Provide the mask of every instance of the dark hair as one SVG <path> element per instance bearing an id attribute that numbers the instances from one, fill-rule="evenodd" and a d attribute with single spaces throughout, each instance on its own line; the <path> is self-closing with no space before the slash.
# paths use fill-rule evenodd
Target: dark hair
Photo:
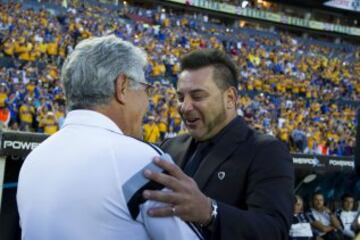
<path id="1" fill-rule="evenodd" d="M 355 198 L 352 194 L 348 193 L 344 193 L 341 197 L 341 201 L 343 201 L 347 198 L 351 198 L 355 199 Z"/>
<path id="2" fill-rule="evenodd" d="M 209 66 L 213 66 L 213 76 L 216 84 L 219 88 L 224 90 L 230 87 L 235 87 L 237 90 L 238 84 L 238 72 L 237 68 L 235 64 L 230 57 L 223 52 L 219 50 L 215 49 L 203 49 L 199 50 L 195 50 L 183 56 L 181 60 L 181 70 L 196 70 L 200 68 Z"/>

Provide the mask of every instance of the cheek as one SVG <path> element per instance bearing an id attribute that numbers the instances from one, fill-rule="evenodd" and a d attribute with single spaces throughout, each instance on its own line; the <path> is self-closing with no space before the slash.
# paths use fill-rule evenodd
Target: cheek
<path id="1" fill-rule="evenodd" d="M 178 113 L 182 114 L 181 108 L 182 110 L 182 105 L 183 104 L 179 103 L 176 108 L 178 112 Z"/>
<path id="2" fill-rule="evenodd" d="M 149 105 L 149 98 L 145 96 L 144 95 L 143 101 L 141 102 L 143 102 L 142 106 L 144 110 L 145 111 L 146 111 Z M 136 95 L 135 97 L 137 97 Z"/>
<path id="3" fill-rule="evenodd" d="M 147 110 L 149 105 L 148 101 L 144 101 L 143 107 L 143 111 L 146 111 Z"/>

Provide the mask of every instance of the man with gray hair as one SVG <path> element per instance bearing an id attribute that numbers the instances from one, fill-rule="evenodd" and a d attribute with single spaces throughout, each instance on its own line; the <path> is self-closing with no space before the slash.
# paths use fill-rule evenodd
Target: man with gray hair
<path id="1" fill-rule="evenodd" d="M 160 173 L 161 169 L 152 164 L 153 157 L 161 155 L 166 156 L 157 148 L 142 142 L 142 120 L 147 108 L 147 94 L 150 88 L 144 77 L 144 68 L 147 64 L 145 52 L 130 43 L 113 36 L 108 36 L 84 40 L 79 44 L 65 62 L 62 69 L 62 77 L 69 109 L 63 128 L 38 146 L 26 159 L 20 172 L 18 185 L 17 200 L 22 231 L 22 239 L 60 239 L 87 239 L 197 239 L 202 237 L 178 217 L 152 218 L 146 214 L 149 208 L 162 206 L 155 201 L 145 201 L 142 197 L 142 189 L 159 189 L 163 187 L 158 184 L 154 184 L 143 177 L 143 169 L 149 168 Z"/>

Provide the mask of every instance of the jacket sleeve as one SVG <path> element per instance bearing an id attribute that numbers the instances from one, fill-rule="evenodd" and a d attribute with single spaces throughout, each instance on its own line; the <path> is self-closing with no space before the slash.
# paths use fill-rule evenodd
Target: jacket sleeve
<path id="1" fill-rule="evenodd" d="M 277 140 L 273 140 L 260 143 L 256 145 L 256 153 L 248 171 L 246 197 L 246 211 L 224 203 L 218 202 L 218 220 L 213 234 L 211 239 L 220 239 L 224 240 L 233 239 L 261 240 L 265 239 L 270 240 L 287 240 L 292 217 L 294 198 L 293 192 L 294 176 L 294 171 L 291 157 L 285 146 Z"/>

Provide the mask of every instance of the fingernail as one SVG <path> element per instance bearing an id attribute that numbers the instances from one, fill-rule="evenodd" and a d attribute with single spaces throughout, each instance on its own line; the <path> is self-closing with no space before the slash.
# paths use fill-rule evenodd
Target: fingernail
<path id="1" fill-rule="evenodd" d="M 151 175 L 151 171 L 147 169 L 144 171 L 144 175 L 147 177 L 149 177 Z"/>
<path id="2" fill-rule="evenodd" d="M 152 216 L 153 215 L 153 211 L 152 210 L 148 210 L 148 215 Z"/>
<path id="3" fill-rule="evenodd" d="M 160 158 L 159 157 L 155 157 L 154 160 L 155 163 L 159 163 L 160 162 Z"/>

